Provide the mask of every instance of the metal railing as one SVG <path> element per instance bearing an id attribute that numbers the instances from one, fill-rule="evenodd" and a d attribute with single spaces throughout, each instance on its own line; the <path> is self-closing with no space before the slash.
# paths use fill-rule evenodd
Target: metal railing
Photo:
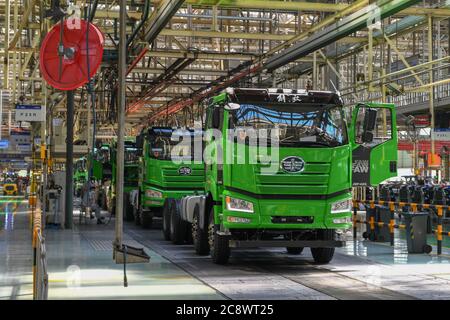
<path id="1" fill-rule="evenodd" d="M 48 296 L 48 284 L 47 261 L 45 239 L 42 233 L 41 224 L 41 212 L 34 207 L 32 207 L 33 221 L 33 238 L 32 242 L 33 252 L 33 300 L 47 300 Z"/>
<path id="2" fill-rule="evenodd" d="M 366 224 L 372 232 L 375 228 L 375 224 L 381 227 L 388 227 L 390 232 L 391 239 L 390 242 L 392 247 L 394 244 L 394 229 L 399 228 L 404 230 L 405 226 L 404 224 L 395 224 L 394 213 L 402 208 L 406 208 L 411 213 L 424 212 L 422 211 L 432 209 L 435 213 L 437 217 L 437 224 L 436 229 L 432 230 L 432 232 L 435 236 L 437 245 L 437 255 L 442 255 L 443 236 L 450 236 L 450 232 L 443 232 L 443 221 L 446 211 L 450 210 L 450 206 L 445 205 L 418 203 L 412 203 L 400 201 L 369 200 L 359 200 L 353 199 L 353 236 L 356 241 L 357 237 L 357 224 Z M 389 223 L 376 221 L 372 215 L 369 221 L 362 221 L 358 219 L 358 204 L 363 204 L 367 206 L 366 210 L 374 210 L 376 206 L 384 206 L 388 207 L 391 215 Z"/>

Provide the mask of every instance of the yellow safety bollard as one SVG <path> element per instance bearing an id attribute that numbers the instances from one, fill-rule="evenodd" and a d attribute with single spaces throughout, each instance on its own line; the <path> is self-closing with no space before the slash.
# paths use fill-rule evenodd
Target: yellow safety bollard
<path id="1" fill-rule="evenodd" d="M 438 222 L 436 235 L 437 243 L 437 253 L 439 256 L 442 252 L 442 233 L 443 229 L 442 222 L 443 212 L 443 208 L 440 204 L 437 208 Z"/>
<path id="2" fill-rule="evenodd" d="M 390 234 L 390 243 L 392 247 L 394 245 L 394 241 L 395 217 L 395 206 L 394 202 L 389 202 L 390 218 L 389 228 Z"/>

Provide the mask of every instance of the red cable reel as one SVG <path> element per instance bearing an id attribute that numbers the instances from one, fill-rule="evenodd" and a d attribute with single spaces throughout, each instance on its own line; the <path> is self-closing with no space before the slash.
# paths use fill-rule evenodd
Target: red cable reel
<path id="1" fill-rule="evenodd" d="M 67 91 L 76 89 L 87 83 L 90 78 L 94 76 L 102 62 L 104 41 L 104 37 L 102 33 L 95 25 L 84 20 L 79 19 L 80 25 L 76 27 L 69 19 L 64 21 L 64 27 L 61 31 L 61 23 L 54 26 L 48 33 L 42 43 L 40 51 L 40 69 L 42 75 L 49 85 L 57 89 Z M 89 76 L 87 60 L 89 54 Z M 89 39 L 89 48 L 86 42 L 87 36 Z M 60 49 L 60 42 L 63 44 Z M 87 34 L 88 26 L 89 26 L 88 36 Z"/>

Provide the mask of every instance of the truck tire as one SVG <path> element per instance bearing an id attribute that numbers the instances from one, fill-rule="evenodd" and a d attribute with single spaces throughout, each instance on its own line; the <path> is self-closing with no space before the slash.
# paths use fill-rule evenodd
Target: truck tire
<path id="1" fill-rule="evenodd" d="M 185 242 L 186 236 L 187 227 L 187 223 L 181 219 L 181 217 L 179 205 L 179 201 L 170 198 L 171 205 L 170 203 L 170 235 L 171 241 L 175 244 L 182 244 Z"/>
<path id="2" fill-rule="evenodd" d="M 208 240 L 210 248 L 210 254 L 212 259 L 215 264 L 227 264 L 230 256 L 230 252 L 229 241 L 228 237 L 218 234 L 216 228 L 214 221 L 214 212 L 212 208 L 211 210 L 208 230 L 209 238 Z"/>
<path id="3" fill-rule="evenodd" d="M 315 263 L 320 264 L 327 264 L 332 260 L 335 250 L 335 248 L 311 248 L 311 252 Z"/>
<path id="4" fill-rule="evenodd" d="M 287 247 L 286 250 L 287 248 L 287 253 L 293 255 L 297 255 L 301 254 L 304 248 L 302 247 Z"/>
<path id="5" fill-rule="evenodd" d="M 145 210 L 143 208 L 141 202 L 139 205 L 139 210 L 140 222 L 141 226 L 145 229 L 149 229 L 152 227 L 153 221 L 153 214 L 151 211 Z"/>
<path id="6" fill-rule="evenodd" d="M 133 221 L 134 218 L 132 210 L 132 206 L 129 198 L 129 194 L 127 193 L 124 194 L 124 198 L 123 211 L 124 209 L 123 216 L 124 220 L 129 221 Z"/>
<path id="7" fill-rule="evenodd" d="M 332 260 L 335 250 L 334 246 L 333 248 L 311 248 L 311 252 L 315 263 L 322 264 L 327 264 Z M 322 230 L 318 230 L 318 235 L 317 235 L 319 240 L 331 240 L 334 238 L 334 234 L 335 230 L 331 229 L 320 229 Z"/>
<path id="8" fill-rule="evenodd" d="M 170 204 L 169 199 L 167 199 L 164 204 L 162 215 L 163 223 L 162 229 L 163 237 L 166 241 L 170 241 L 171 240 L 170 231 L 170 219 L 171 221 L 170 212 Z"/>
<path id="9" fill-rule="evenodd" d="M 191 229 L 194 248 L 197 255 L 207 255 L 210 253 L 210 249 L 208 239 L 208 232 L 207 230 L 203 230 L 200 228 L 199 221 L 199 209 L 197 205 L 194 210 L 194 215 Z"/>

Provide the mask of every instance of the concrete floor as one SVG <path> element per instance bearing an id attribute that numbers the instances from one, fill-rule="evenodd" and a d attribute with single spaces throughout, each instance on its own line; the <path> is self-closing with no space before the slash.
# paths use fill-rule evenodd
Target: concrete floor
<path id="1" fill-rule="evenodd" d="M 128 287 L 123 287 L 123 267 L 114 263 L 112 259 L 112 244 L 114 229 L 114 218 L 108 225 L 97 225 L 93 219 L 80 226 L 76 217 L 74 230 L 46 229 L 49 276 L 49 299 L 270 299 L 450 299 L 450 250 L 446 247 L 443 255 L 429 254 L 408 254 L 402 231 L 397 230 L 395 246 L 365 241 L 349 241 L 347 247 L 338 249 L 334 259 L 330 264 L 323 266 L 313 264 L 309 250 L 305 249 L 301 256 L 288 255 L 284 249 L 257 249 L 233 251 L 230 263 L 225 266 L 214 265 L 208 257 L 198 257 L 189 245 L 176 246 L 162 239 L 159 221 L 153 230 L 145 230 L 131 223 L 125 223 L 125 244 L 144 248 L 151 257 L 150 263 L 127 265 Z M 30 214 L 26 202 L 16 198 L 0 198 L 0 299 L 32 299 Z"/>

